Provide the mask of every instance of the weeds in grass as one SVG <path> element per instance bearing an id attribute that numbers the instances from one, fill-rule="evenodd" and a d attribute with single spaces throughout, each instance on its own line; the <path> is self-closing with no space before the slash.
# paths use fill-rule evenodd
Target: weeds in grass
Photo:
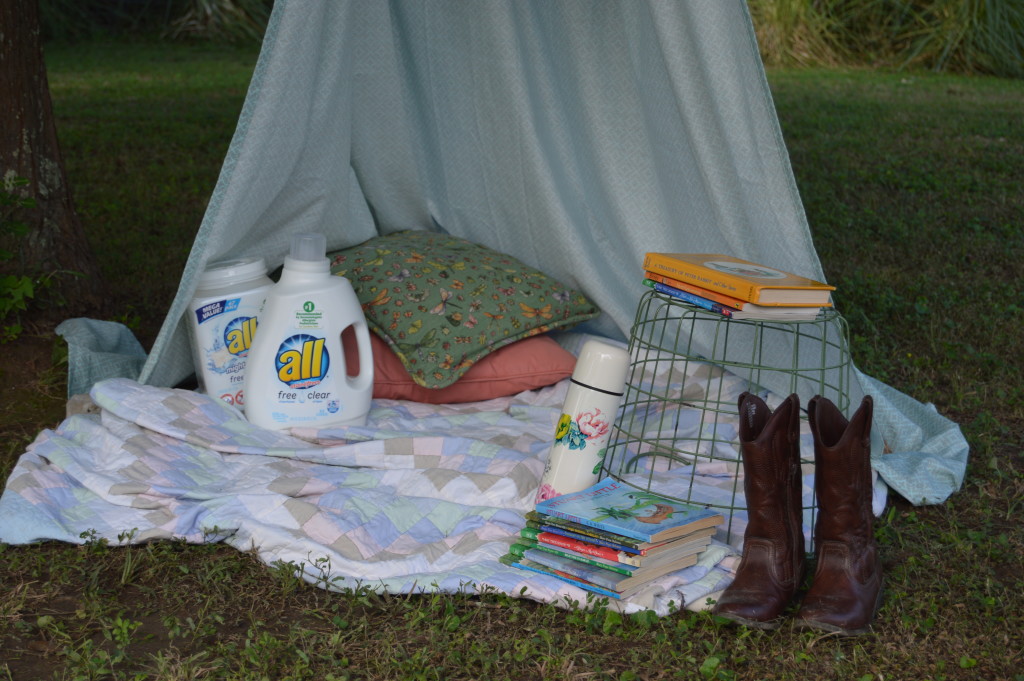
<path id="1" fill-rule="evenodd" d="M 39 289 L 48 286 L 52 275 L 37 277 L 30 276 L 22 271 L 8 272 L 5 266 L 0 272 L 0 325 L 0 344 L 14 340 L 22 334 L 21 314 L 28 310 L 30 301 L 35 298 Z M 3 246 L 13 247 L 29 236 L 28 225 L 18 218 L 18 211 L 35 206 L 35 200 L 30 197 L 23 197 L 18 188 L 28 185 L 27 179 L 16 176 L 12 173 L 0 173 L 0 267 L 15 259 L 15 252 Z"/>

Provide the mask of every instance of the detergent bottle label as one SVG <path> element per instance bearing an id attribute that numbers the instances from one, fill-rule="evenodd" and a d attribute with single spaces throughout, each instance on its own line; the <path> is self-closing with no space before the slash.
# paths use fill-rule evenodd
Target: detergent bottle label
<path id="1" fill-rule="evenodd" d="M 230 354 L 242 359 L 248 355 L 257 326 L 257 317 L 240 316 L 233 319 L 225 326 L 224 337 L 224 345 Z"/>
<path id="2" fill-rule="evenodd" d="M 290 253 L 285 257 L 280 278 L 268 293 L 251 353 L 245 384 L 248 397 L 244 415 L 253 425 L 272 430 L 296 428 L 328 428 L 365 424 L 372 400 L 373 367 L 368 327 L 357 296 L 348 280 L 331 274 L 324 234 L 293 234 Z M 346 332 L 356 346 L 354 356 L 345 342 Z"/>
<path id="3" fill-rule="evenodd" d="M 301 309 L 295 312 L 295 324 L 298 329 L 318 329 L 323 328 L 324 319 L 323 316 L 323 311 L 318 308 L 314 301 L 307 300 L 302 303 Z"/>
<path id="4" fill-rule="evenodd" d="M 192 341 L 196 359 L 197 378 L 205 393 L 241 408 L 244 404 L 244 380 L 246 364 L 258 323 L 258 317 L 268 286 L 236 297 L 221 297 L 195 300 L 192 307 Z"/>
<path id="5" fill-rule="evenodd" d="M 303 332 L 299 332 L 289 336 L 279 345 L 274 358 L 274 368 L 276 377 L 281 385 L 278 390 L 276 400 L 279 405 L 305 405 L 309 408 L 331 414 L 337 413 L 340 407 L 337 396 L 333 394 L 333 381 L 328 380 L 331 366 L 331 358 L 325 338 Z"/>

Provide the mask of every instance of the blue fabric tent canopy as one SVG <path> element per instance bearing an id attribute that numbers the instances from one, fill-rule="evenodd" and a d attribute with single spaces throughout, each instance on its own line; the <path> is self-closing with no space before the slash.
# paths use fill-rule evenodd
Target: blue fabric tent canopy
<path id="1" fill-rule="evenodd" d="M 824 279 L 789 163 L 744 0 L 693 2 L 669 0 L 391 0 L 277 0 L 236 133 L 165 323 L 144 364 L 134 347 L 126 360 L 109 341 L 102 352 L 81 342 L 96 328 L 73 320 L 60 329 L 71 345 L 71 393 L 81 392 L 106 375 L 126 375 L 155 386 L 174 386 L 193 371 L 183 314 L 204 268 L 217 259 L 259 254 L 273 267 L 282 262 L 293 232 L 325 232 L 331 249 L 354 245 L 376 235 L 409 228 L 442 230 L 498 249 L 584 291 L 605 313 L 587 330 L 618 338 L 626 338 L 641 293 L 640 264 L 646 251 L 727 253 L 818 279 Z M 860 373 L 850 403 L 869 392 L 876 400 L 875 465 L 886 481 L 914 503 L 935 503 L 961 486 L 968 448 L 957 427 L 930 408 Z M 792 348 L 771 348 L 783 358 Z"/>

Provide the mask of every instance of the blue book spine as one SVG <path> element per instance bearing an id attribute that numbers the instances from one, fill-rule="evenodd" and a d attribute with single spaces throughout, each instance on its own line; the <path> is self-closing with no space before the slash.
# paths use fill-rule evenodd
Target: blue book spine
<path id="1" fill-rule="evenodd" d="M 721 314 L 727 317 L 732 317 L 732 310 L 716 302 L 664 284 L 645 278 L 642 282 L 656 291 L 672 296 L 697 307 Z"/>
<path id="2" fill-rule="evenodd" d="M 536 549 L 526 549 L 523 554 L 525 558 L 535 563 L 546 566 L 560 573 L 564 573 L 571 576 L 602 588 L 614 591 L 619 591 L 620 584 L 629 577 L 620 573 L 584 563 L 568 558 Z"/>
<path id="3" fill-rule="evenodd" d="M 540 574 L 546 575 L 596 594 L 616 599 L 622 599 L 618 593 L 604 589 L 600 587 L 569 576 L 555 573 L 544 566 L 527 564 L 520 561 L 511 562 L 512 566 Z"/>

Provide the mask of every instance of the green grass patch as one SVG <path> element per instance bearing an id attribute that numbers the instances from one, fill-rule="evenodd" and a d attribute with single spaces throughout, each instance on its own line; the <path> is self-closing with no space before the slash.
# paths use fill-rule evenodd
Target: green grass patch
<path id="1" fill-rule="evenodd" d="M 896 498 L 877 526 L 886 573 L 886 599 L 873 635 L 848 641 L 791 629 L 765 632 L 735 628 L 704 614 L 682 612 L 661 619 L 604 610 L 564 610 L 501 596 L 384 596 L 368 591 L 332 593 L 297 580 L 290 566 L 268 568 L 251 555 L 218 545 L 191 546 L 170 541 L 120 548 L 84 537 L 85 545 L 0 546 L 0 678 L 125 679 L 806 679 L 1022 679 L 1024 636 L 1024 538 L 1019 521 L 1024 493 L 1020 264 L 1024 249 L 1020 179 L 1024 174 L 1024 83 L 1008 80 L 836 70 L 771 70 L 769 78 L 817 249 L 851 330 L 855 360 L 862 369 L 937 407 L 961 424 L 973 450 L 965 488 L 945 504 L 918 508 Z M 256 56 L 256 49 L 167 43 L 129 44 L 99 42 L 47 47 L 50 78 L 70 182 L 87 231 L 123 318 L 134 322 L 143 340 L 152 338 L 170 301 L 230 140 Z M 34 409 L 28 395 L 46 396 L 54 380 L 29 386 L 0 428 L 10 445 L 0 450 L 0 473 L 6 474 L 34 430 L 55 421 L 62 400 L 47 398 Z"/>
<path id="2" fill-rule="evenodd" d="M 855 357 L 862 370 L 895 384 L 918 399 L 961 413 L 977 413 L 986 404 L 998 401 L 1001 414 L 1021 418 L 1024 368 L 1019 319 L 1024 300 L 1018 283 L 1024 250 L 1024 197 L 1019 188 L 1024 173 L 1024 143 L 1019 112 L 1024 101 L 1024 81 L 864 72 L 772 71 L 770 78 L 797 180 L 828 280 L 838 286 L 837 305 L 851 323 Z"/>
<path id="3" fill-rule="evenodd" d="M 217 178 L 245 96 L 259 46 L 157 43 L 99 42 L 47 47 L 46 56 L 60 139 L 76 203 L 103 276 L 124 301 L 125 320 L 140 324 L 139 335 L 149 341 L 176 291 L 180 275 Z"/>

